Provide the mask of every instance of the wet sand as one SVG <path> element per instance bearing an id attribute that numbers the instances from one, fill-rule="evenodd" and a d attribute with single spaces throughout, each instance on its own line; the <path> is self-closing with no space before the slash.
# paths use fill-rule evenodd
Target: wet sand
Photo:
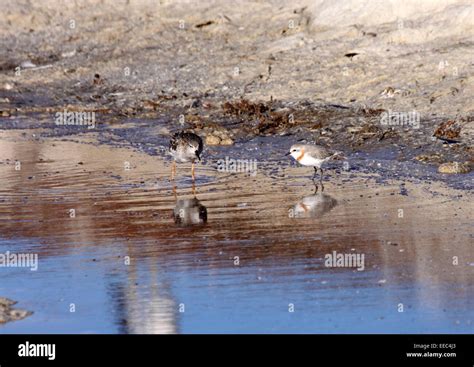
<path id="1" fill-rule="evenodd" d="M 93 135 L 40 138 L 41 130 L 5 130 L 0 133 L 2 187 L 0 191 L 0 252 L 38 253 L 38 271 L 22 268 L 0 268 L 2 276 L 0 295 L 20 301 L 18 307 L 34 311 L 32 317 L 0 327 L 0 332 L 119 333 L 268 332 L 401 332 L 464 333 L 473 331 L 474 252 L 472 246 L 473 199 L 471 191 L 451 189 L 447 184 L 430 180 L 401 180 L 355 169 L 345 170 L 336 164 L 325 174 L 325 193 L 314 194 L 310 169 L 296 166 L 278 154 L 262 159 L 246 145 L 248 157 L 259 157 L 257 174 L 217 172 L 216 161 L 225 157 L 223 148 L 207 148 L 203 164 L 199 166 L 194 191 L 188 165 L 180 166 L 177 181 L 170 181 L 170 161 L 158 143 L 154 154 L 147 154 L 131 148 L 99 144 Z M 334 252 L 345 254 L 364 254 L 364 269 L 325 266 L 325 256 Z M 15 170 L 15 161 L 21 161 L 21 170 Z"/>

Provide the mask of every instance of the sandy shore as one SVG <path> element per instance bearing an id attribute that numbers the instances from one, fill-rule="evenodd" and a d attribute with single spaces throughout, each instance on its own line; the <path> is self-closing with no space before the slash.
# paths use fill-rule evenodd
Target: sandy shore
<path id="1" fill-rule="evenodd" d="M 0 19 L 3 57 L 0 62 L 0 171 L 2 178 L 0 217 L 0 251 L 35 253 L 40 257 L 38 272 L 2 268 L 2 296 L 21 301 L 19 307 L 36 312 L 21 322 L 2 325 L 4 332 L 115 332 L 122 333 L 231 332 L 472 332 L 473 259 L 472 254 L 473 125 L 472 34 L 467 21 L 472 11 L 463 1 L 433 1 L 421 12 L 405 2 L 406 7 L 393 7 L 391 0 L 369 11 L 354 0 L 350 9 L 340 2 L 302 1 L 289 5 L 279 1 L 200 2 L 191 6 L 185 1 L 94 1 L 58 2 L 46 0 L 40 4 L 27 1 L 3 2 L 4 14 Z M 343 151 L 348 160 L 330 163 L 324 176 L 325 192 L 314 194 L 310 169 L 296 165 L 283 154 L 298 139 Z M 180 166 L 177 181 L 170 181 L 169 135 L 182 128 L 201 134 L 206 143 L 194 186 L 187 165 Z M 323 258 L 333 253 L 365 255 L 364 269 L 328 267 Z M 94 113 L 94 125 L 61 125 L 56 118 L 72 113 Z M 219 162 L 242 160 L 253 163 L 251 172 L 219 171 Z M 287 304 L 295 303 L 302 316 L 288 319 Z M 71 304 L 78 307 L 78 313 L 70 312 Z"/>
<path id="2" fill-rule="evenodd" d="M 58 111 L 95 111 L 98 123 L 107 126 L 130 119 L 147 119 L 158 128 L 165 127 L 169 130 L 188 128 L 207 136 L 220 129 L 235 140 L 269 135 L 290 134 L 349 152 L 395 146 L 402 161 L 418 160 L 434 167 L 452 161 L 472 165 L 473 124 L 472 33 L 467 16 L 472 9 L 462 1 L 435 2 L 421 11 L 416 11 L 406 2 L 406 8 L 394 7 L 388 2 L 381 8 L 352 10 L 352 24 L 347 18 L 347 10 L 339 1 L 327 9 L 317 2 L 311 7 L 303 1 L 290 5 L 276 1 L 226 3 L 206 1 L 189 7 L 185 1 L 162 2 L 134 1 L 115 2 L 113 7 L 109 1 L 45 2 L 47 6 L 26 2 L 6 3 L 1 36 L 5 55 L 0 68 L 2 122 L 8 126 L 8 121 L 22 115 L 32 115 L 42 124 L 53 124 Z M 329 19 L 321 14 L 333 14 L 333 27 L 328 26 Z M 450 120 L 454 125 L 445 127 Z"/>

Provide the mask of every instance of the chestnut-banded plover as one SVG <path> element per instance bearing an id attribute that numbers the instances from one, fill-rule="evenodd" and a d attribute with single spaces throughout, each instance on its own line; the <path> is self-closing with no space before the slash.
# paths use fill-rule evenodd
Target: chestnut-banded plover
<path id="1" fill-rule="evenodd" d="M 314 168 L 313 182 L 315 180 L 318 168 L 320 171 L 320 183 L 323 192 L 324 188 L 322 181 L 323 177 L 323 169 L 321 168 L 322 164 L 331 159 L 338 156 L 342 156 L 342 152 L 331 152 L 327 149 L 323 147 L 309 144 L 296 144 L 290 147 L 290 151 L 285 155 L 290 155 L 303 166 L 310 166 Z M 319 189 L 315 182 L 316 191 Z"/>
<path id="2" fill-rule="evenodd" d="M 196 159 L 200 161 L 201 160 L 200 156 L 202 152 L 203 148 L 203 143 L 201 138 L 197 135 L 193 133 L 182 131 L 174 134 L 170 141 L 169 147 L 169 151 L 173 157 L 172 176 L 173 180 L 176 173 L 176 162 L 181 163 L 192 162 L 192 176 L 193 182 L 195 178 L 194 165 Z"/>
<path id="3" fill-rule="evenodd" d="M 333 209 L 337 205 L 337 201 L 331 196 L 321 192 L 302 198 L 298 203 L 294 205 L 291 212 L 291 216 L 294 218 L 307 218 L 311 217 L 316 218 L 322 217 L 326 213 Z"/>

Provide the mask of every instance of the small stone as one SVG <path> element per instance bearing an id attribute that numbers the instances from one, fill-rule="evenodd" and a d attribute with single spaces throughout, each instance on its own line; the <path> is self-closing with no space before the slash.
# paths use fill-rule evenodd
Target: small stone
<path id="1" fill-rule="evenodd" d="M 20 65 L 21 68 L 24 69 L 35 68 L 37 65 L 33 63 L 29 60 L 25 60 L 27 61 L 23 61 Z"/>
<path id="2" fill-rule="evenodd" d="M 438 168 L 438 173 L 449 174 L 462 174 L 469 173 L 471 170 L 470 164 L 467 162 L 463 163 L 457 162 L 447 162 L 449 163 L 445 163 L 441 164 Z"/>
<path id="3" fill-rule="evenodd" d="M 230 138 L 225 138 L 221 140 L 220 145 L 233 145 L 234 143 L 232 139 Z"/>
<path id="4" fill-rule="evenodd" d="M 362 130 L 362 127 L 360 126 L 350 126 L 352 127 L 348 127 L 347 130 L 348 133 L 357 133 Z"/>
<path id="5" fill-rule="evenodd" d="M 69 58 L 75 56 L 76 52 L 75 48 L 74 50 L 67 52 L 62 52 L 61 55 L 62 58 Z"/>
<path id="6" fill-rule="evenodd" d="M 234 142 L 227 131 L 221 129 L 217 130 L 217 129 L 213 131 L 208 133 L 205 140 L 206 145 L 212 146 L 219 145 L 232 145 L 235 143 Z"/>
<path id="7" fill-rule="evenodd" d="M 422 154 L 415 157 L 415 159 L 421 162 L 438 162 L 441 160 L 441 156 L 438 154 L 426 155 Z"/>
<path id="8" fill-rule="evenodd" d="M 0 324 L 5 323 L 11 321 L 20 320 L 32 314 L 32 312 L 24 310 L 18 309 L 12 309 L 12 306 L 17 303 L 6 298 L 0 297 Z"/>
<path id="9" fill-rule="evenodd" d="M 205 144 L 211 146 L 215 145 L 219 145 L 221 140 L 220 138 L 212 134 L 208 134 L 206 137 L 205 142 Z"/>
<path id="10" fill-rule="evenodd" d="M 434 136 L 441 139 L 450 140 L 454 140 L 458 139 L 461 131 L 461 125 L 455 121 L 451 120 L 450 120 L 440 124 L 437 128 L 434 133 Z"/>

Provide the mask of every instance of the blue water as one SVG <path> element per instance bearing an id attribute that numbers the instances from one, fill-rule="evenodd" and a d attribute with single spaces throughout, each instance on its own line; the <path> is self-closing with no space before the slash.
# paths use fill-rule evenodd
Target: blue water
<path id="1" fill-rule="evenodd" d="M 136 259 L 128 266 L 123 265 L 124 245 L 112 242 L 109 246 L 88 250 L 78 249 L 65 256 L 40 257 L 38 271 L 22 268 L 2 268 L 1 295 L 21 301 L 16 307 L 34 310 L 34 314 L 24 320 L 8 323 L 0 328 L 1 333 L 138 333 L 161 332 L 200 333 L 416 333 L 471 333 L 473 329 L 474 310 L 472 298 L 454 298 L 450 295 L 451 287 L 429 289 L 420 284 L 379 284 L 375 281 L 380 278 L 378 271 L 335 270 L 329 273 L 318 270 L 318 264 L 312 269 L 303 271 L 305 264 L 261 265 L 217 267 L 204 261 L 193 264 L 185 263 L 178 257 Z M 0 252 L 11 251 L 30 250 L 41 245 L 25 241 L 1 240 Z M 446 299 L 445 305 L 433 303 L 437 298 Z M 399 303 L 403 303 L 404 312 L 398 312 Z M 70 304 L 75 304 L 75 312 L 70 312 Z M 472 286 L 463 291 L 472 294 Z M 423 297 L 434 292 L 433 299 Z M 293 304 L 293 312 L 289 312 L 289 304 Z"/>

